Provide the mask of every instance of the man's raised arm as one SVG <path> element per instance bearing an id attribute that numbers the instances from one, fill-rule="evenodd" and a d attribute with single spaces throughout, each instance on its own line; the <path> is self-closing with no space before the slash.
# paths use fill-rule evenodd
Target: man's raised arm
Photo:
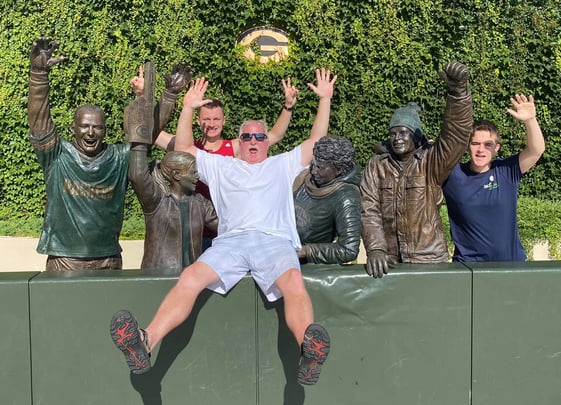
<path id="1" fill-rule="evenodd" d="M 211 99 L 203 99 L 204 95 L 208 86 L 208 83 L 204 77 L 201 77 L 192 82 L 190 87 L 183 99 L 183 107 L 178 121 L 176 133 L 175 146 L 175 150 L 191 153 L 192 155 L 196 156 L 198 150 L 194 143 L 193 128 L 192 129 L 194 110 L 212 101 Z"/>
<path id="2" fill-rule="evenodd" d="M 522 173 L 526 173 L 534 166 L 545 151 L 545 141 L 539 124 L 536 117 L 536 111 L 533 96 L 526 97 L 524 94 L 517 94 L 510 99 L 513 108 L 507 109 L 508 113 L 518 120 L 524 123 L 526 131 L 526 148 L 520 152 L 519 159 L 520 169 Z"/>
<path id="3" fill-rule="evenodd" d="M 331 99 L 333 95 L 334 85 L 337 79 L 337 75 L 332 75 L 330 70 L 323 69 L 316 69 L 316 78 L 317 84 L 308 83 L 308 87 L 313 90 L 315 94 L 319 96 L 319 102 L 316 117 L 310 133 L 310 137 L 302 143 L 302 166 L 308 166 L 312 160 L 314 144 L 321 138 L 328 133 L 331 104 Z"/>
<path id="4" fill-rule="evenodd" d="M 285 98 L 281 112 L 273 127 L 269 130 L 268 137 L 270 145 L 276 144 L 283 139 L 288 128 L 297 99 L 298 90 L 291 83 L 290 77 L 282 80 L 282 85 L 284 90 Z"/>

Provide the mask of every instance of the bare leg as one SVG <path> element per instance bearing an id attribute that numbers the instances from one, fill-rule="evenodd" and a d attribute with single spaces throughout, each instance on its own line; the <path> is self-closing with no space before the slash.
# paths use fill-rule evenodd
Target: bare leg
<path id="1" fill-rule="evenodd" d="M 299 345 L 303 343 L 306 328 L 313 322 L 313 309 L 310 297 L 305 287 L 303 278 L 300 271 L 293 268 L 285 272 L 275 281 L 275 285 L 279 288 L 284 298 L 284 306 L 287 325 L 294 335 Z"/>
<path id="2" fill-rule="evenodd" d="M 300 271 L 296 269 L 290 269 L 276 280 L 275 284 L 280 290 L 284 297 L 285 316 L 288 327 L 293 333 L 302 350 L 297 373 L 299 383 L 305 385 L 311 385 L 316 384 L 319 378 L 322 366 L 326 360 L 330 350 L 330 339 L 328 334 L 324 327 L 316 323 L 313 323 L 313 309 L 310 297 L 305 287 L 303 278 Z"/>
<path id="3" fill-rule="evenodd" d="M 142 374 L 150 371 L 151 367 L 149 350 L 157 344 L 172 330 L 187 319 L 199 294 L 204 288 L 213 283 L 219 281 L 219 276 L 212 268 L 201 262 L 197 262 L 184 269 L 176 285 L 171 289 L 162 302 L 154 318 L 146 330 L 140 329 L 136 319 L 129 310 L 120 310 L 113 315 L 110 325 L 110 332 L 113 342 L 124 355 L 131 372 L 135 374 Z"/>
<path id="4" fill-rule="evenodd" d="M 188 318 L 196 300 L 201 291 L 208 286 L 220 280 L 218 274 L 209 266 L 202 262 L 196 262 L 184 269 L 177 283 L 168 293 L 162 302 L 156 314 L 148 326 L 145 331 L 148 335 L 151 347 L 155 347 L 166 335 Z"/>

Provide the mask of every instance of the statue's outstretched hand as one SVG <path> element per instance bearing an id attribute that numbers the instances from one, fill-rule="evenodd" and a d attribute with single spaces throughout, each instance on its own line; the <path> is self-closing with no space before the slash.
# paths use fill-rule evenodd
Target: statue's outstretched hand
<path id="1" fill-rule="evenodd" d="M 171 73 L 164 76 L 166 90 L 176 95 L 185 89 L 190 82 L 193 74 L 191 67 L 183 63 L 178 63 L 173 66 Z"/>
<path id="2" fill-rule="evenodd" d="M 48 72 L 52 66 L 61 62 L 66 58 L 63 56 L 53 57 L 53 53 L 59 48 L 59 41 L 51 41 L 50 38 L 42 37 L 33 41 L 30 52 L 30 64 L 32 72 Z"/>
<path id="3" fill-rule="evenodd" d="M 446 84 L 448 86 L 449 94 L 458 97 L 463 97 L 468 95 L 468 81 L 470 76 L 468 68 L 463 64 L 459 62 L 451 62 L 438 72 L 439 76 Z"/>

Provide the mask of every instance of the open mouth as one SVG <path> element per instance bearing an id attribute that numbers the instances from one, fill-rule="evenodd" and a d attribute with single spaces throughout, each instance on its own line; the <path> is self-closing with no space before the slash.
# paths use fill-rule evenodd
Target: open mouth
<path id="1" fill-rule="evenodd" d="M 83 139 L 83 143 L 87 146 L 89 147 L 93 147 L 96 146 L 98 141 L 95 139 Z"/>

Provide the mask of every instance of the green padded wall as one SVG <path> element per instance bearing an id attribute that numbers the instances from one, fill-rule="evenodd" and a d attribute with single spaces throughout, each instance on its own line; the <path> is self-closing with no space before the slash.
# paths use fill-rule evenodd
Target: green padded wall
<path id="1" fill-rule="evenodd" d="M 113 345 L 109 333 L 109 322 L 114 312 L 123 308 L 130 309 L 137 317 L 141 326 L 145 326 L 151 319 L 162 299 L 175 282 L 176 278 L 146 274 L 135 270 L 121 271 L 93 271 L 70 274 L 42 273 L 30 283 L 31 299 L 33 393 L 34 403 L 43 405 L 92 404 L 98 405 L 217 404 L 247 405 L 256 403 L 256 377 L 257 369 L 255 333 L 255 295 L 253 282 L 242 282 L 226 298 L 206 291 L 200 296 L 190 321 L 179 327 L 165 339 L 153 355 L 153 371 L 139 377 L 130 374 L 120 351 Z"/>
<path id="2" fill-rule="evenodd" d="M 32 405 L 31 390 L 31 366 L 29 330 L 29 307 L 28 282 L 37 272 L 10 272 L 8 273 L 0 273 L 0 313 L 0 324 L 2 328 L 0 335 L 0 351 L 2 358 L 2 364 L 0 368 L 0 404 L 5 405 Z"/>
<path id="3" fill-rule="evenodd" d="M 559 262 L 528 262 L 524 263 L 479 263 L 470 265 L 473 271 L 473 405 L 526 405 L 530 404 L 551 405 L 561 404 L 561 274 Z"/>
<path id="4" fill-rule="evenodd" d="M 154 405 L 195 404 L 326 405 L 344 404 L 441 405 L 474 405 L 561 404 L 561 287 L 561 262 L 530 262 L 420 265 L 399 265 L 382 279 L 367 278 L 362 266 L 303 266 L 303 272 L 315 309 L 316 319 L 328 328 L 334 345 L 317 387 L 301 387 L 295 381 L 299 348 L 285 325 L 282 302 L 267 303 L 248 276 L 226 297 L 205 291 L 198 300 L 192 318 L 169 335 L 153 354 L 154 371 L 143 376 L 131 376 L 120 353 L 114 346 L 107 331 L 112 313 L 126 307 L 134 312 L 143 326 L 150 320 L 164 296 L 176 281 L 176 277 L 135 270 L 62 273 L 0 273 L 3 333 L 0 339 L 4 366 L 1 372 L 2 404 L 32 405 L 69 404 L 131 404 Z"/>
<path id="5" fill-rule="evenodd" d="M 361 266 L 336 267 L 305 265 L 303 271 L 314 306 L 316 320 L 328 328 L 332 341 L 332 350 L 317 386 L 303 388 L 295 383 L 298 349 L 294 340 L 282 322 L 277 321 L 283 317 L 282 303 L 259 305 L 259 362 L 260 368 L 259 403 L 270 405 L 390 404 L 395 405 L 470 405 L 471 309 L 471 273 L 462 265 L 445 263 L 436 265 L 399 265 L 380 280 L 368 277 Z"/>

